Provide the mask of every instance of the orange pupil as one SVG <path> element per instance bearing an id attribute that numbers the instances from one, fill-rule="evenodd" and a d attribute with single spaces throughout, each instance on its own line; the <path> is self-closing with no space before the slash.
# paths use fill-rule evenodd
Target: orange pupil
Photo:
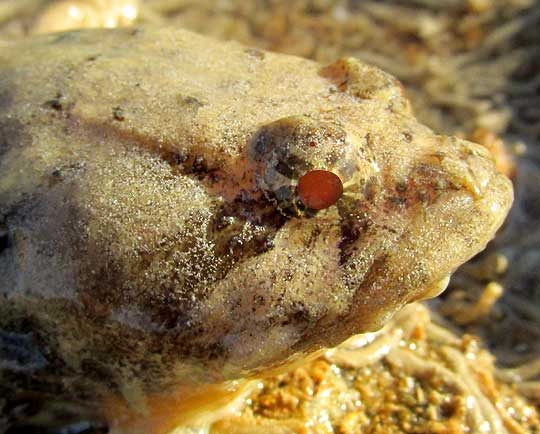
<path id="1" fill-rule="evenodd" d="M 343 185 L 339 177 L 332 172 L 324 170 L 312 170 L 300 177 L 297 188 L 298 195 L 303 204 L 307 207 L 316 210 L 326 209 L 336 203 L 343 193 Z"/>

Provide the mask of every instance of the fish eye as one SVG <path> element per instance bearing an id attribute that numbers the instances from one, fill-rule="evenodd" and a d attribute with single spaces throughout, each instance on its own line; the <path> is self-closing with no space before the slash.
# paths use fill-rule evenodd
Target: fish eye
<path id="1" fill-rule="evenodd" d="M 288 217 L 309 217 L 318 211 L 331 207 L 342 197 L 345 183 L 355 171 L 355 160 L 350 156 L 352 147 L 348 142 L 345 131 L 339 126 L 304 116 L 295 116 L 275 121 L 262 127 L 254 137 L 250 146 L 249 157 L 255 167 L 255 180 L 267 199 L 272 202 L 278 211 Z"/>
<path id="2" fill-rule="evenodd" d="M 343 194 L 343 184 L 339 176 L 330 171 L 317 169 L 309 171 L 299 178 L 297 188 L 297 194 L 299 199 L 307 208 L 315 210 L 320 210 L 328 208 L 336 203 Z"/>

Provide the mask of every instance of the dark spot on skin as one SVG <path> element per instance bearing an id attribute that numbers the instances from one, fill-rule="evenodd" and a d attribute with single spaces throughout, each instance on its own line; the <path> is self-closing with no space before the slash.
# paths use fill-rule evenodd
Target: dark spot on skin
<path id="1" fill-rule="evenodd" d="M 8 229 L 6 225 L 0 224 L 0 253 L 1 253 L 5 250 L 11 246 Z"/>
<path id="2" fill-rule="evenodd" d="M 274 234 L 266 236 L 258 237 L 257 237 L 252 241 L 253 247 L 254 245 L 254 250 L 257 255 L 264 253 L 270 250 L 274 247 Z"/>
<path id="3" fill-rule="evenodd" d="M 192 173 L 197 174 L 206 174 L 208 171 L 207 167 L 206 162 L 203 156 L 196 156 L 193 161 L 192 166 Z"/>
<path id="4" fill-rule="evenodd" d="M 49 187 L 51 187 L 63 181 L 63 178 L 61 170 L 58 167 L 51 172 L 49 179 L 49 184 L 48 182 Z"/>
<path id="5" fill-rule="evenodd" d="M 374 144 L 374 140 L 371 134 L 369 133 L 367 133 L 365 137 L 366 148 L 369 150 L 370 150 L 373 148 Z"/>
<path id="6" fill-rule="evenodd" d="M 49 188 L 59 183 L 64 181 L 67 177 L 71 177 L 78 172 L 85 168 L 85 162 L 77 162 L 64 166 L 55 168 L 50 174 L 48 182 Z"/>
<path id="7" fill-rule="evenodd" d="M 276 233 L 287 219 L 275 209 L 275 207 L 262 198 L 255 199 L 246 194 L 239 194 L 234 200 L 223 204 L 216 214 L 212 222 L 211 231 L 213 238 L 217 240 L 216 249 L 216 254 L 235 264 L 250 257 L 264 253 L 274 247 L 274 238 Z M 248 220 L 252 224 L 260 228 L 247 237 L 243 235 Z M 265 208 L 265 212 L 260 212 L 261 208 Z"/>
<path id="8" fill-rule="evenodd" d="M 390 204 L 401 208 L 402 207 L 406 204 L 406 199 L 401 197 L 393 196 L 392 196 L 387 199 Z"/>
<path id="9" fill-rule="evenodd" d="M 297 208 L 302 212 L 305 213 L 302 215 L 306 218 L 312 218 L 316 216 L 318 212 L 318 210 L 315 210 L 307 208 L 302 204 L 300 203 L 301 204 L 297 204 Z"/>
<path id="10" fill-rule="evenodd" d="M 313 248 L 316 242 L 318 237 L 321 233 L 322 232 L 320 227 L 316 226 L 312 231 L 309 236 L 309 241 L 308 239 L 307 245 L 309 248 Z"/>
<path id="11" fill-rule="evenodd" d="M 297 302 L 293 304 L 293 307 L 295 311 L 292 315 L 292 318 L 295 323 L 307 323 L 311 322 L 313 318 L 305 304 L 301 302 Z"/>
<path id="12" fill-rule="evenodd" d="M 208 360 L 218 360 L 223 359 L 224 355 L 226 354 L 226 350 L 224 346 L 220 343 L 215 343 L 208 345 L 204 350 L 204 354 L 207 356 Z"/>
<path id="13" fill-rule="evenodd" d="M 61 101 L 62 97 L 62 93 L 58 92 L 55 97 L 49 100 L 44 103 L 46 107 L 50 108 L 57 111 L 61 111 L 63 110 L 63 106 Z"/>
<path id="14" fill-rule="evenodd" d="M 413 139 L 413 135 L 409 132 L 404 132 L 403 135 L 406 141 L 410 143 Z"/>
<path id="15" fill-rule="evenodd" d="M 183 108 L 192 112 L 195 113 L 202 107 L 205 105 L 198 99 L 192 96 L 188 96 L 178 95 L 178 99 L 179 103 Z"/>
<path id="16" fill-rule="evenodd" d="M 253 299 L 253 303 L 256 305 L 261 306 L 265 304 L 265 300 L 264 296 L 260 295 L 256 295 Z"/>
<path id="17" fill-rule="evenodd" d="M 12 148 L 23 147 L 31 143 L 31 138 L 25 131 L 25 125 L 17 119 L 0 119 L 0 158 Z"/>
<path id="18" fill-rule="evenodd" d="M 367 181 L 364 188 L 364 196 L 367 201 L 372 201 L 380 191 L 380 187 L 378 181 L 376 177 L 372 177 L 367 180 Z"/>
<path id="19" fill-rule="evenodd" d="M 263 51 L 253 48 L 249 48 L 244 50 L 244 52 L 249 56 L 258 60 L 262 60 L 265 58 L 265 54 Z"/>
<path id="20" fill-rule="evenodd" d="M 309 310 L 303 302 L 293 302 L 290 308 L 291 312 L 287 315 L 287 319 L 281 322 L 281 325 L 296 324 L 308 324 L 313 322 L 313 318 L 309 311 Z"/>
<path id="21" fill-rule="evenodd" d="M 234 257 L 237 250 L 238 249 L 242 248 L 243 244 L 244 244 L 242 239 L 238 236 L 232 236 L 234 237 L 230 238 L 227 244 L 229 252 Z"/>
<path id="22" fill-rule="evenodd" d="M 179 152 L 176 152 L 172 151 L 165 157 L 168 163 L 172 165 L 178 166 L 184 163 L 188 160 L 188 156 Z"/>
<path id="23" fill-rule="evenodd" d="M 431 196 L 429 192 L 425 190 L 421 191 L 420 190 L 417 194 L 417 198 L 420 202 L 425 203 L 427 203 L 431 201 L 431 199 L 430 201 Z"/>
<path id="24" fill-rule="evenodd" d="M 237 216 L 241 215 L 244 217 L 248 214 L 252 214 L 259 205 L 258 201 L 250 196 L 250 195 L 246 190 L 242 189 L 236 196 L 233 201 L 232 206 L 229 211 L 226 215 L 233 215 Z"/>
<path id="25" fill-rule="evenodd" d="M 184 103 L 189 106 L 197 108 L 197 109 L 203 106 L 203 103 L 198 100 L 197 98 L 190 96 L 189 96 L 184 99 Z"/>
<path id="26" fill-rule="evenodd" d="M 282 161 L 279 161 L 276 166 L 275 169 L 277 172 L 286 177 L 291 178 L 295 177 L 295 173 L 296 173 L 295 169 L 286 163 Z"/>
<path id="27" fill-rule="evenodd" d="M 265 240 L 265 246 L 266 250 L 268 250 L 272 249 L 275 245 L 274 239 L 270 237 L 267 237 Z"/>
<path id="28" fill-rule="evenodd" d="M 339 244 L 340 254 L 340 265 L 344 264 L 352 254 L 352 247 L 367 231 L 372 224 L 372 221 L 367 216 L 357 215 L 349 215 L 341 219 L 341 239 Z"/>
<path id="29" fill-rule="evenodd" d="M 117 106 L 112 108 L 113 119 L 120 122 L 125 120 L 125 113 L 123 108 L 119 106 Z"/>
<path id="30" fill-rule="evenodd" d="M 399 193 L 405 193 L 407 190 L 408 186 L 406 182 L 398 182 L 395 187 L 396 191 Z"/>
<path id="31" fill-rule="evenodd" d="M 220 231 L 230 226 L 234 223 L 235 219 L 233 216 L 219 215 L 218 215 L 214 221 L 214 229 L 218 231 Z"/>

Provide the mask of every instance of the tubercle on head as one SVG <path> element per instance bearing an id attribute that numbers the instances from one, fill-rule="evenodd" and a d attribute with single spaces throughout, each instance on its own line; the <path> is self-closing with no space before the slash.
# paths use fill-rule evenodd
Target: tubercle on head
<path id="1" fill-rule="evenodd" d="M 363 100 L 375 99 L 385 104 L 388 109 L 394 113 L 409 116 L 412 114 L 412 109 L 409 101 L 404 96 L 404 87 L 396 78 L 376 67 L 363 63 L 356 58 L 348 57 L 344 57 L 325 67 L 320 70 L 320 75 L 326 78 L 336 86 L 336 88 L 356 99 Z"/>

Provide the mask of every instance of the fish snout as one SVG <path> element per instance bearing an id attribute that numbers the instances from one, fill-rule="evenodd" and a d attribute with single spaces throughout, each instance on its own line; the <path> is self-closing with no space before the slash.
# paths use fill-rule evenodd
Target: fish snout
<path id="1" fill-rule="evenodd" d="M 408 157 L 401 166 L 389 166 L 378 160 L 382 172 L 363 188 L 363 196 L 352 200 L 343 199 L 350 206 L 341 208 L 343 238 L 341 243 L 342 267 L 345 284 L 355 291 L 350 317 L 358 332 L 372 331 L 383 325 L 388 318 L 407 303 L 437 296 L 446 288 L 451 274 L 462 264 L 485 248 L 505 219 L 513 200 L 513 189 L 509 179 L 497 172 L 489 152 L 480 146 L 464 140 L 436 137 L 432 144 L 425 147 L 423 153 Z"/>
<path id="2" fill-rule="evenodd" d="M 410 231 L 416 234 L 416 243 L 411 238 L 410 243 L 429 265 L 430 277 L 417 294 L 411 296 L 410 301 L 432 298 L 442 293 L 448 284 L 450 276 L 455 269 L 485 248 L 488 242 L 492 240 L 496 233 L 503 223 L 513 202 L 513 188 L 510 180 L 496 170 L 493 158 L 487 149 L 482 146 L 463 139 L 444 137 L 437 153 L 439 160 L 439 168 L 446 183 L 446 188 L 430 205 L 423 210 L 423 214 L 416 217 L 410 226 Z"/>

